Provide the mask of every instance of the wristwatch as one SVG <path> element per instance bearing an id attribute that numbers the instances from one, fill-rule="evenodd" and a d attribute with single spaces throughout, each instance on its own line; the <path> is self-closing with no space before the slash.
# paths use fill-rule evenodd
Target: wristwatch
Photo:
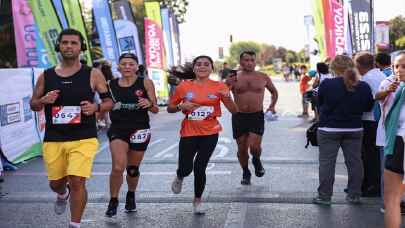
<path id="1" fill-rule="evenodd" d="M 179 103 L 177 106 L 176 104 L 176 109 L 179 111 L 181 111 L 181 108 Z"/>

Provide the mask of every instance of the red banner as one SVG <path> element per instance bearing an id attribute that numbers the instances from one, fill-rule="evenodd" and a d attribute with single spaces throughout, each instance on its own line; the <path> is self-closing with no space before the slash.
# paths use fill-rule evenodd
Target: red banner
<path id="1" fill-rule="evenodd" d="M 156 68 L 160 69 L 164 69 L 164 56 L 163 35 L 161 26 L 151 19 L 145 18 L 144 23 L 145 21 L 145 49 L 146 61 L 145 61 L 148 67 Z"/>
<path id="2" fill-rule="evenodd" d="M 345 48 L 345 38 L 344 33 L 345 35 L 344 20 L 344 10 L 343 5 L 335 0 L 331 0 L 331 4 L 332 20 L 333 29 L 331 35 L 332 33 L 331 42 L 332 44 L 330 53 L 333 58 L 336 54 L 341 54 L 344 52 Z"/>

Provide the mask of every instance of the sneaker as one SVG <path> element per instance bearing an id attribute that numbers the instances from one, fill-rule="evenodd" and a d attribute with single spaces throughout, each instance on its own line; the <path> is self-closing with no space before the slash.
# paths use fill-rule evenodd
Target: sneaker
<path id="1" fill-rule="evenodd" d="M 351 196 L 347 195 L 346 197 L 346 201 L 351 204 L 361 204 L 361 201 L 359 196 Z"/>
<path id="2" fill-rule="evenodd" d="M 251 175 L 250 171 L 246 172 L 243 172 L 243 174 L 241 182 L 242 185 L 250 185 L 251 183 Z"/>
<path id="3" fill-rule="evenodd" d="M 312 199 L 312 203 L 315 204 L 330 206 L 331 204 L 331 200 L 325 199 L 318 196 Z"/>
<path id="4" fill-rule="evenodd" d="M 126 200 L 125 207 L 126 212 L 135 212 L 137 211 L 136 206 L 135 198 L 135 194 L 134 192 L 130 192 L 128 191 L 126 196 Z"/>
<path id="5" fill-rule="evenodd" d="M 68 194 L 66 197 L 67 198 L 60 198 L 58 195 L 54 204 L 54 212 L 58 215 L 60 215 L 64 213 L 66 209 L 67 204 L 70 194 L 70 190 L 69 185 L 66 185 L 66 190 Z"/>
<path id="6" fill-rule="evenodd" d="M 197 215 L 201 215 L 205 214 L 205 213 L 202 208 L 202 202 L 193 202 L 193 213 Z"/>
<path id="7" fill-rule="evenodd" d="M 110 199 L 109 204 L 107 210 L 105 214 L 106 217 L 110 217 L 110 218 L 116 215 L 117 213 L 117 209 L 119 204 L 118 200 L 116 200 Z"/>
<path id="8" fill-rule="evenodd" d="M 177 176 L 176 176 L 172 183 L 172 184 L 171 188 L 173 193 L 175 194 L 179 194 L 181 192 L 182 188 L 183 179 L 181 179 Z"/>
<path id="9" fill-rule="evenodd" d="M 265 173 L 265 169 L 264 169 L 260 160 L 260 158 L 253 157 L 252 160 L 253 166 L 254 164 L 255 171 L 255 175 L 258 177 L 262 177 Z"/>

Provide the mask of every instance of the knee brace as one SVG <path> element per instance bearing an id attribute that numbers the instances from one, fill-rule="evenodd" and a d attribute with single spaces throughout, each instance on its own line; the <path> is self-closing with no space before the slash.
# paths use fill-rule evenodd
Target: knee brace
<path id="1" fill-rule="evenodd" d="M 137 166 L 129 165 L 131 166 L 127 166 L 126 171 L 127 171 L 127 175 L 131 177 L 138 177 L 140 173 L 139 171 L 139 167 Z"/>

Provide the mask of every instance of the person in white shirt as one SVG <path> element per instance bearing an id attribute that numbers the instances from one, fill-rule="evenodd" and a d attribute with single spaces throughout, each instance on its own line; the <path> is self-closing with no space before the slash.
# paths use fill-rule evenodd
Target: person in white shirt
<path id="1" fill-rule="evenodd" d="M 404 178 L 404 148 L 405 126 L 405 107 L 404 103 L 405 99 L 405 52 L 401 52 L 395 59 L 393 67 L 394 74 L 393 81 L 389 82 L 387 77 L 386 89 L 377 94 L 376 99 L 381 99 L 380 103 L 382 107 L 382 125 L 385 130 L 385 135 L 379 135 L 379 143 L 383 140 L 385 160 L 384 181 L 384 197 L 385 213 L 384 217 L 385 223 L 385 227 L 390 228 L 396 228 L 400 227 L 401 221 L 400 203 L 405 191 Z"/>
<path id="2" fill-rule="evenodd" d="M 364 131 L 362 147 L 362 156 L 364 171 L 364 177 L 362 185 L 362 197 L 380 197 L 381 194 L 380 189 L 380 158 L 378 149 L 376 145 L 376 135 L 378 122 L 374 117 L 373 111 L 363 113 L 362 122 Z M 367 83 L 371 87 L 373 98 L 378 91 L 380 83 L 387 77 L 377 68 L 375 68 L 375 63 L 374 56 L 367 52 L 360 52 L 355 55 L 354 60 L 356 66 L 361 76 L 361 80 Z"/>

